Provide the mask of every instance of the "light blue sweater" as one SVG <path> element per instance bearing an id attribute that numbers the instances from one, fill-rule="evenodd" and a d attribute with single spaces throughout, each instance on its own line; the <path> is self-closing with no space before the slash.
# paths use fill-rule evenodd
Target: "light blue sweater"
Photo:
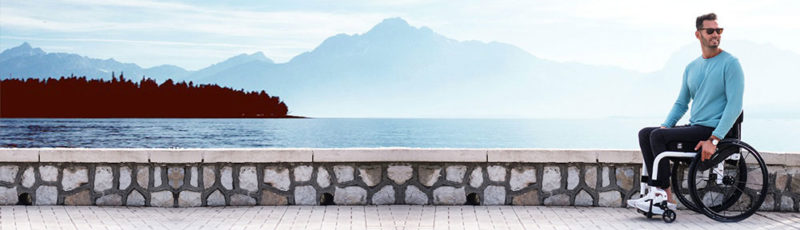
<path id="1" fill-rule="evenodd" d="M 719 138 L 724 138 L 742 111 L 742 102 L 744 86 L 744 76 L 738 59 L 727 52 L 723 51 L 717 56 L 707 59 L 700 57 L 688 64 L 683 75 L 681 91 L 666 120 L 661 126 L 673 127 L 686 112 L 691 100 L 690 124 L 716 128 L 711 134 Z"/>

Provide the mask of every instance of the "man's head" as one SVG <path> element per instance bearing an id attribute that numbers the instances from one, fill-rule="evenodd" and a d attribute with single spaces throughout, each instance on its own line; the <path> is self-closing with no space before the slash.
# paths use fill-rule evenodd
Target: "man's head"
<path id="1" fill-rule="evenodd" d="M 697 17 L 696 22 L 696 30 L 695 34 L 698 39 L 703 47 L 714 49 L 718 48 L 720 44 L 721 36 L 723 29 L 719 27 L 716 21 L 717 17 L 715 13 L 710 13 Z"/>

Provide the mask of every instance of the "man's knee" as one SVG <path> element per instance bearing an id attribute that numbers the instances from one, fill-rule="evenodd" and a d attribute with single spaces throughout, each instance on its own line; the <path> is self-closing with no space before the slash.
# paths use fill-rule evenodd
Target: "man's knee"
<path id="1" fill-rule="evenodd" d="M 646 127 L 642 129 L 641 129 L 638 134 L 640 138 L 645 139 L 649 139 L 650 135 L 652 131 L 658 129 L 658 127 Z"/>
<path id="2" fill-rule="evenodd" d="M 649 135 L 651 142 L 652 143 L 656 141 L 662 141 L 664 138 L 665 133 L 669 130 L 665 129 L 662 129 L 658 128 L 660 129 L 653 129 L 649 134 Z"/>

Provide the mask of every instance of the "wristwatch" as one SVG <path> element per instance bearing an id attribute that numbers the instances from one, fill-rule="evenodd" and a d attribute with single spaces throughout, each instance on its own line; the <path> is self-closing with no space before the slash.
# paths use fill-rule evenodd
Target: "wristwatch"
<path id="1" fill-rule="evenodd" d="M 711 142 L 714 146 L 717 146 L 719 142 L 719 140 L 717 139 L 712 139 Z"/>

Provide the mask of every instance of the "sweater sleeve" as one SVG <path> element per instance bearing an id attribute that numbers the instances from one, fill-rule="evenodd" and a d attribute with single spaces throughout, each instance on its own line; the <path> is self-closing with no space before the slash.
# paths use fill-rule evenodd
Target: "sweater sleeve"
<path id="1" fill-rule="evenodd" d="M 688 66 L 684 72 L 680 92 L 676 101 L 662 126 L 667 127 L 672 127 L 676 125 L 676 124 L 686 112 L 688 109 L 688 105 L 690 101 L 690 95 L 688 87 L 687 79 L 688 73 Z"/>
<path id="2" fill-rule="evenodd" d="M 725 92 L 727 102 L 720 121 L 712 134 L 713 135 L 719 138 L 724 138 L 742 111 L 742 107 L 744 86 L 744 78 L 742 69 L 738 59 L 733 58 L 724 70 Z"/>

